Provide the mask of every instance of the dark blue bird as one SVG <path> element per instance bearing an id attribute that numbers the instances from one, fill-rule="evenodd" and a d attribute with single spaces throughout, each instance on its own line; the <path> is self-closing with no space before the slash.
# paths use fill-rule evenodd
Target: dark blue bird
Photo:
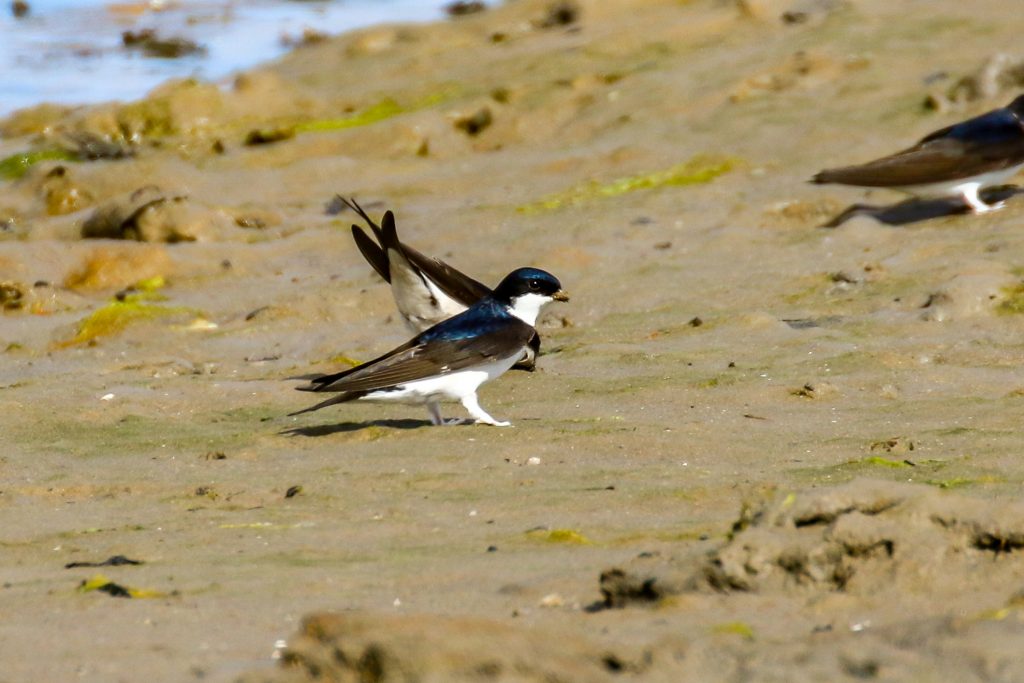
<path id="1" fill-rule="evenodd" d="M 475 390 L 484 382 L 498 377 L 514 365 L 536 333 L 534 326 L 542 307 L 552 301 L 569 301 L 559 282 L 552 274 L 534 268 L 520 268 L 506 276 L 493 291 L 463 312 L 424 331 L 405 344 L 371 361 L 339 373 L 312 377 L 310 385 L 299 387 L 302 391 L 333 392 L 337 396 L 292 414 L 294 415 L 353 400 L 414 402 L 426 404 L 434 424 L 443 424 L 438 402 L 445 399 L 460 401 L 476 422 L 499 426 L 510 426 L 508 422 L 497 421 L 479 406 Z"/>
<path id="2" fill-rule="evenodd" d="M 440 322 L 463 311 L 490 293 L 490 288 L 439 259 L 428 257 L 409 245 L 401 243 L 396 232 L 394 213 L 386 211 L 379 226 L 356 201 L 338 195 L 337 199 L 360 216 L 374 234 L 372 239 L 360 226 L 352 225 L 352 236 L 362 255 L 380 276 L 391 285 L 392 294 L 401 317 L 413 333 L 419 333 Z M 514 367 L 532 371 L 540 348 L 540 337 L 536 333 Z"/>
<path id="3" fill-rule="evenodd" d="M 813 177 L 812 182 L 820 184 L 836 183 L 855 186 L 889 188 L 924 197 L 959 196 L 977 214 L 1002 208 L 1003 203 L 988 205 L 977 194 L 984 188 L 1002 184 L 1024 167 L 1024 94 L 1006 106 L 931 133 L 911 148 L 861 165 L 824 170 Z"/>

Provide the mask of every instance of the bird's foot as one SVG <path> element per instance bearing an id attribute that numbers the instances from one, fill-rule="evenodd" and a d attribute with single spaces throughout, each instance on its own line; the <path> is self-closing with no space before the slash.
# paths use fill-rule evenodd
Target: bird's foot
<path id="1" fill-rule="evenodd" d="M 988 204 L 978 196 L 977 191 L 972 192 L 965 192 L 963 196 L 963 200 L 969 207 L 974 214 L 980 214 L 987 213 L 999 210 L 1005 207 L 1005 201 L 1000 201 Z"/>
<path id="2" fill-rule="evenodd" d="M 985 213 L 999 210 L 1005 208 L 1007 202 L 1003 201 L 999 201 L 994 203 L 989 204 L 985 204 L 985 209 L 976 212 L 980 213 Z"/>
<path id="3" fill-rule="evenodd" d="M 477 424 L 484 424 L 497 427 L 508 427 L 512 426 L 511 422 L 507 421 L 498 421 L 493 419 L 476 419 L 475 422 Z"/>
<path id="4" fill-rule="evenodd" d="M 462 397 L 462 402 L 467 411 L 475 420 L 476 424 L 485 424 L 500 427 L 506 427 L 511 426 L 510 422 L 496 420 L 480 407 L 475 393 Z"/>

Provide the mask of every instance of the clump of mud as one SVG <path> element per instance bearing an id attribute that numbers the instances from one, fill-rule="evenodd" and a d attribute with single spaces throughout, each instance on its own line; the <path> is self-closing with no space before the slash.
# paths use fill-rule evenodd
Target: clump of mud
<path id="1" fill-rule="evenodd" d="M 306 616 L 299 633 L 282 658 L 282 667 L 277 671 L 250 674 L 239 680 L 244 683 L 297 683 L 301 681 L 415 681 L 422 683 L 493 680 L 545 683 L 553 681 L 611 681 L 623 665 L 614 655 L 603 653 L 585 641 L 567 635 L 520 628 L 489 620 L 429 615 L 387 615 L 354 612 Z"/>
<path id="2" fill-rule="evenodd" d="M 958 591 L 962 585 L 1011 579 L 1024 565 L 1016 551 L 1024 547 L 1024 506 L 976 500 L 924 486 L 874 480 L 859 480 L 832 489 L 777 496 L 755 505 L 745 505 L 727 541 L 697 562 L 656 568 L 607 570 L 601 577 L 601 588 L 607 608 L 654 602 L 671 595 L 706 590 L 729 592 L 800 593 L 831 591 L 869 595 L 885 592 Z"/>
<path id="3" fill-rule="evenodd" d="M 117 198 L 98 208 L 84 221 L 81 234 L 83 238 L 127 239 L 145 242 L 163 242 L 167 243 L 201 241 L 213 239 L 229 229 L 230 221 L 227 216 L 217 211 L 197 205 L 184 195 L 164 192 L 157 186 L 145 186 L 126 196 Z"/>

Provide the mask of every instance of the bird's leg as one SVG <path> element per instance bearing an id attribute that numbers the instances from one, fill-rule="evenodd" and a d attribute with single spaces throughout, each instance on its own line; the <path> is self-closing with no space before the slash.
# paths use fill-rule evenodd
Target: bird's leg
<path id="1" fill-rule="evenodd" d="M 432 400 L 427 400 L 426 404 L 431 417 L 431 423 L 436 426 L 444 425 L 444 421 L 441 415 L 439 406 L 437 402 Z"/>
<path id="2" fill-rule="evenodd" d="M 475 392 L 466 396 L 461 399 L 462 404 L 478 424 L 488 424 L 493 426 L 502 427 L 511 426 L 511 423 L 507 421 L 497 421 L 480 407 Z"/>
<path id="3" fill-rule="evenodd" d="M 980 187 L 977 185 L 971 185 L 964 188 L 962 195 L 965 202 L 972 210 L 975 214 L 979 214 L 994 211 L 1001 209 L 1005 206 L 1005 202 L 1001 201 L 991 204 L 987 204 L 980 198 L 978 194 Z"/>
<path id="4" fill-rule="evenodd" d="M 443 419 L 438 402 L 434 400 L 427 400 L 426 404 L 431 417 L 431 423 L 436 426 L 453 425 L 461 424 L 462 420 L 458 418 L 454 418 L 447 420 Z"/>

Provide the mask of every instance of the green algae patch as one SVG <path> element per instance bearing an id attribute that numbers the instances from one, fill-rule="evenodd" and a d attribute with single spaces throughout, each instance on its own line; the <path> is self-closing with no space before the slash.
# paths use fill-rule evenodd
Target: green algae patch
<path id="1" fill-rule="evenodd" d="M 244 529 L 267 530 L 288 530 L 308 526 L 303 523 L 282 524 L 270 522 L 247 522 L 245 523 L 225 523 L 218 526 L 222 529 Z"/>
<path id="2" fill-rule="evenodd" d="M 696 389 L 711 389 L 723 386 L 730 386 L 738 384 L 740 380 L 735 374 L 721 374 L 691 383 Z"/>
<path id="3" fill-rule="evenodd" d="M 913 466 L 909 463 L 902 460 L 893 460 L 877 456 L 871 456 L 860 460 L 864 464 L 897 469 L 900 468 L 908 468 Z"/>
<path id="4" fill-rule="evenodd" d="M 1024 281 L 1014 286 L 1002 289 L 1005 296 L 996 307 L 996 312 L 1000 314 L 1007 315 L 1024 314 Z"/>
<path id="5" fill-rule="evenodd" d="M 331 131 L 363 126 L 385 120 L 410 110 L 392 99 L 387 98 L 375 104 L 346 116 L 337 118 L 312 121 L 300 124 L 295 127 L 295 133 L 320 132 Z"/>
<path id="6" fill-rule="evenodd" d="M 297 124 L 294 129 L 296 134 L 334 131 L 364 126 L 379 122 L 402 114 L 429 108 L 452 98 L 456 93 L 456 89 L 448 88 L 426 96 L 407 104 L 402 104 L 393 98 L 387 97 L 374 104 L 341 117 L 328 119 L 315 120 Z"/>
<path id="7" fill-rule="evenodd" d="M 191 309 L 156 305 L 138 301 L 113 301 L 95 311 L 79 323 L 76 335 L 71 339 L 57 345 L 62 348 L 89 342 L 99 337 L 117 334 L 135 322 L 157 319 L 192 312 Z"/>
<path id="8" fill-rule="evenodd" d="M 535 530 L 527 532 L 527 536 L 533 539 L 551 543 L 577 545 L 590 545 L 593 543 L 588 538 L 578 531 L 571 529 L 556 529 L 552 530 Z"/>
<path id="9" fill-rule="evenodd" d="M 161 276 L 142 281 L 136 285 L 137 291 L 112 300 L 79 322 L 74 336 L 70 339 L 56 344 L 59 349 L 90 342 L 98 338 L 117 334 L 136 322 L 154 320 L 182 315 L 201 315 L 195 309 L 162 305 L 153 302 L 167 300 L 157 290 L 165 284 Z"/>
<path id="10" fill-rule="evenodd" d="M 166 593 L 150 589 L 143 589 L 130 587 L 115 583 L 102 574 L 98 574 L 81 582 L 78 587 L 78 592 L 85 593 L 97 591 L 106 593 L 113 597 L 144 599 L 151 599 L 168 597 Z"/>
<path id="11" fill-rule="evenodd" d="M 798 468 L 789 471 L 800 480 L 806 482 L 837 484 L 859 477 L 869 477 L 894 481 L 911 481 L 945 490 L 975 487 L 985 487 L 989 489 L 1006 489 L 1010 486 L 1019 486 L 1019 477 L 1005 474 L 998 470 L 972 465 L 972 456 L 961 456 L 947 460 L 923 459 L 894 459 L 872 456 L 823 467 Z"/>
<path id="12" fill-rule="evenodd" d="M 535 203 L 518 207 L 517 210 L 523 213 L 533 213 L 578 205 L 605 198 L 610 198 L 637 191 L 655 189 L 665 187 L 705 184 L 735 169 L 740 162 L 736 159 L 703 155 L 698 155 L 685 162 L 661 170 L 622 177 L 607 183 L 591 181 L 574 186 L 564 191 L 547 196 Z"/>
<path id="13" fill-rule="evenodd" d="M 749 641 L 755 640 L 755 633 L 753 628 L 748 624 L 744 622 L 730 622 L 719 624 L 713 627 L 712 632 L 720 634 L 737 635 Z"/>
<path id="14" fill-rule="evenodd" d="M 17 153 L 0 160 L 0 179 L 7 180 L 15 180 L 21 178 L 35 164 L 45 161 L 77 161 L 78 157 L 69 151 L 53 148 Z"/>
<path id="15" fill-rule="evenodd" d="M 1007 483 L 1007 479 L 991 475 L 984 475 L 977 477 L 955 477 L 943 479 L 934 479 L 924 480 L 924 483 L 945 490 L 958 489 L 976 485 L 989 484 Z"/>

